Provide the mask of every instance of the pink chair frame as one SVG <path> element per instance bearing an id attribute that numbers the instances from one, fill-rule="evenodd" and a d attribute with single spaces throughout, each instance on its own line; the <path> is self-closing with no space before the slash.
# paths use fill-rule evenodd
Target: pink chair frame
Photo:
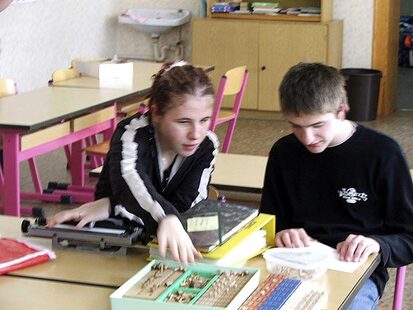
<path id="1" fill-rule="evenodd" d="M 398 267 L 396 273 L 395 285 L 393 301 L 393 310 L 402 310 L 404 293 L 405 278 L 406 270 L 406 266 L 401 266 L 403 267 Z"/>
<path id="2" fill-rule="evenodd" d="M 231 144 L 234 131 L 243 97 L 245 92 L 246 84 L 248 79 L 249 73 L 244 66 L 244 73 L 241 82 L 237 88 L 236 92 L 226 91 L 227 82 L 229 83 L 227 75 L 230 71 L 235 70 L 241 68 L 239 67 L 231 70 L 221 77 L 217 92 L 215 98 L 214 109 L 211 121 L 210 130 L 215 131 L 216 126 L 224 123 L 229 122 L 222 149 L 222 153 L 228 153 Z M 221 107 L 225 96 L 228 95 L 233 95 L 237 95 L 235 97 L 231 115 L 222 117 L 219 117 L 221 111 Z"/>

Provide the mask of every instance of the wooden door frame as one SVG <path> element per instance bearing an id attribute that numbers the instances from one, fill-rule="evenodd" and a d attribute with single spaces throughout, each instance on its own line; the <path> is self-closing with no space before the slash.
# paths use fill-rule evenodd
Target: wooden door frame
<path id="1" fill-rule="evenodd" d="M 372 63 L 372 68 L 380 70 L 382 73 L 378 111 L 378 115 L 385 116 L 394 112 L 397 108 L 397 81 L 398 59 L 399 31 L 400 7 L 400 0 L 374 0 L 374 17 L 373 40 Z"/>

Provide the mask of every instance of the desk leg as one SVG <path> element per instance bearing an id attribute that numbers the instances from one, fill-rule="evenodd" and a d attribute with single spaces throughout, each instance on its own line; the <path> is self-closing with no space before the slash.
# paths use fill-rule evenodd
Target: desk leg
<path id="1" fill-rule="evenodd" d="M 70 170 L 71 174 L 72 184 L 78 186 L 82 186 L 82 188 L 85 184 L 84 179 L 85 170 L 84 164 L 84 160 L 83 139 L 82 139 L 73 143 L 71 147 L 72 148 L 71 157 L 70 163 L 72 166 Z"/>
<path id="2" fill-rule="evenodd" d="M 4 163 L 3 167 L 4 177 L 3 195 L 4 207 L 4 214 L 7 215 L 20 216 L 20 169 L 19 162 L 20 164 L 19 155 L 19 133 L 6 131 L 7 132 L 3 132 L 3 149 Z"/>

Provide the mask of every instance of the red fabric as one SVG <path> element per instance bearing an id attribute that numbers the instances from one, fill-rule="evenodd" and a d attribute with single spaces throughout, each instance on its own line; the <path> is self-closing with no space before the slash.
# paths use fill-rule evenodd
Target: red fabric
<path id="1" fill-rule="evenodd" d="M 407 35 L 405 38 L 404 43 L 405 47 L 410 48 L 412 47 L 412 39 L 410 35 Z"/>
<path id="2" fill-rule="evenodd" d="M 25 257 L 31 254 L 42 251 L 41 249 L 37 249 L 34 247 L 32 247 L 26 243 L 21 242 L 14 239 L 4 238 L 0 238 L 0 274 L 4 274 L 14 270 L 38 264 L 47 261 L 52 257 L 47 253 L 33 257 Z M 15 261 L 15 262 L 9 266 L 1 265 L 5 263 L 11 262 Z M 19 259 L 24 259 L 21 261 L 16 261 Z"/>

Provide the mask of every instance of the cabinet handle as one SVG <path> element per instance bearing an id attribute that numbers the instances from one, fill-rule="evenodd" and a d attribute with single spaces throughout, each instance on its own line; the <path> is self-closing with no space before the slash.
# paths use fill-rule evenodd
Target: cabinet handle
<path id="1" fill-rule="evenodd" d="M 266 70 L 266 66 L 262 66 L 261 68 L 261 72 L 262 71 Z"/>

